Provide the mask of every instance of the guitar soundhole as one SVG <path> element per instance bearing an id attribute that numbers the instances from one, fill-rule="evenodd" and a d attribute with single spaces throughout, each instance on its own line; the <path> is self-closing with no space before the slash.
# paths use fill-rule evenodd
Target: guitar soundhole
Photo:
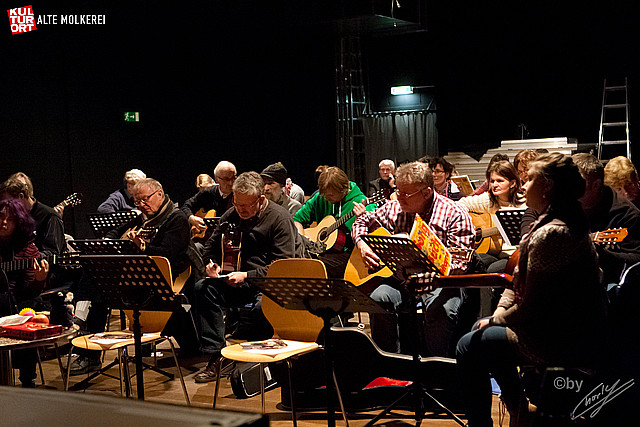
<path id="1" fill-rule="evenodd" d="M 326 240 L 327 236 L 326 229 L 322 229 L 318 235 L 318 239 L 321 241 L 322 241 Z"/>

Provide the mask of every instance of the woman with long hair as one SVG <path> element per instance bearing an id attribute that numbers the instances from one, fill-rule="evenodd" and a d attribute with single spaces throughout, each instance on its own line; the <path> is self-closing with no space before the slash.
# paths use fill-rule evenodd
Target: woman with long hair
<path id="1" fill-rule="evenodd" d="M 33 219 L 22 203 L 16 199 L 8 199 L 0 201 L 0 262 L 35 259 L 33 268 L 2 273 L 1 279 L 6 279 L 6 283 L 0 284 L 0 316 L 15 314 L 22 308 L 35 306 L 37 297 L 43 288 L 47 278 L 49 266 L 46 260 L 38 260 L 39 252 L 33 242 L 35 223 Z M 35 349 L 15 351 L 14 358 L 14 365 L 20 369 L 20 380 L 23 387 L 34 387 L 36 360 Z"/>
<path id="2" fill-rule="evenodd" d="M 479 320 L 478 329 L 463 336 L 457 344 L 457 362 L 462 375 L 469 426 L 492 426 L 490 376 L 496 379 L 501 388 L 503 398 L 511 417 L 511 425 L 523 425 L 529 417 L 529 407 L 517 371 L 518 365 L 590 367 L 597 365 L 606 311 L 604 293 L 599 282 L 599 271 L 596 252 L 589 236 L 587 219 L 578 200 L 584 193 L 585 183 L 570 156 L 554 153 L 541 156 L 531 164 L 528 173 L 529 181 L 525 185 L 527 204 L 542 214 L 521 242 L 519 263 L 514 275 L 512 289 L 506 289 L 492 318 Z"/>

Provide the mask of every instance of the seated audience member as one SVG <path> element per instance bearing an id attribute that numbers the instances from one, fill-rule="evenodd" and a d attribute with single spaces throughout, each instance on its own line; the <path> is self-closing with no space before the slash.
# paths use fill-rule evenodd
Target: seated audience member
<path id="1" fill-rule="evenodd" d="M 455 167 L 443 157 L 436 157 L 438 158 L 429 159 L 428 163 L 433 175 L 434 183 L 434 190 L 439 194 L 452 200 L 457 201 L 463 196 L 457 189 L 457 186 L 455 192 L 452 188 L 452 184 L 451 177 Z"/>
<path id="2" fill-rule="evenodd" d="M 498 161 L 490 164 L 486 172 L 487 181 L 489 182 L 489 191 L 478 195 L 461 198 L 458 203 L 463 206 L 472 214 L 495 214 L 499 209 L 506 208 L 526 208 L 525 201 L 521 190 L 520 179 L 514 166 L 509 161 Z M 494 236 L 497 245 L 501 248 L 501 253 L 497 256 L 504 259 L 504 263 L 506 266 L 506 258 L 516 249 L 513 247 L 502 247 L 497 240 L 499 236 Z M 491 255 L 483 254 L 482 259 L 488 265 L 498 260 L 483 257 Z M 490 269 L 487 272 L 497 272 Z M 503 269 L 504 265 L 499 266 Z"/>
<path id="3" fill-rule="evenodd" d="M 488 191 L 489 189 L 489 183 L 488 179 L 484 179 L 486 180 L 471 194 L 474 195 L 478 195 Z M 489 162 L 488 167 L 493 163 L 499 161 L 509 161 L 509 159 L 508 155 L 499 153 L 492 156 L 492 157 Z"/>
<path id="4" fill-rule="evenodd" d="M 376 268 L 381 260 L 361 238 L 380 227 L 394 234 L 411 232 L 416 213 L 420 215 L 430 226 L 446 247 L 471 248 L 475 234 L 471 218 L 464 208 L 433 190 L 433 176 L 427 164 L 420 162 L 414 162 L 402 165 L 397 170 L 396 180 L 397 190 L 397 200 L 392 200 L 374 211 L 365 213 L 361 206 L 355 209 L 362 210 L 361 214 L 353 224 L 352 236 L 368 268 Z M 462 299 L 462 289 L 447 288 L 434 290 L 426 297 L 426 346 L 430 356 L 447 356 L 457 319 L 458 310 Z M 391 310 L 394 314 L 372 315 L 371 322 L 372 336 L 377 345 L 385 351 L 396 352 L 408 352 L 401 348 L 397 314 L 416 308 L 407 306 L 410 300 L 398 282 L 391 279 L 388 283 L 377 287 L 371 294 L 371 298 Z M 457 261 L 453 261 L 453 270 L 461 270 L 463 266 Z"/>
<path id="5" fill-rule="evenodd" d="M 46 260 L 38 261 L 39 252 L 33 241 L 33 233 L 35 229 L 35 223 L 25 207 L 18 199 L 8 199 L 0 201 L 0 261 L 7 262 L 21 260 L 35 259 L 33 268 L 6 272 L 6 288 L 0 290 L 0 316 L 16 314 L 23 308 L 32 308 L 37 309 L 37 298 L 44 287 L 48 275 L 49 265 Z M 16 350 L 13 355 L 14 364 L 20 371 L 19 377 L 22 387 L 35 388 L 36 368 L 36 349 Z"/>
<path id="6" fill-rule="evenodd" d="M 603 284 L 619 283 L 621 273 L 628 267 L 640 261 L 640 210 L 632 203 L 625 198 L 621 197 L 604 184 L 604 168 L 602 163 L 593 155 L 586 153 L 578 153 L 573 155 L 573 159 L 586 183 L 585 192 L 580 202 L 586 215 L 591 232 L 601 231 L 616 228 L 627 228 L 628 234 L 621 243 L 610 246 L 598 245 L 599 263 L 604 273 Z"/>
<path id="7" fill-rule="evenodd" d="M 287 170 L 279 161 L 277 163 L 267 166 L 260 174 L 265 184 L 265 195 L 267 199 L 283 207 L 289 211 L 292 216 L 301 208 L 301 203 L 285 194 L 283 189 L 286 184 L 287 176 Z"/>
<path id="8" fill-rule="evenodd" d="M 237 173 L 235 165 L 227 161 L 220 161 L 214 169 L 214 178 L 217 185 L 211 186 L 200 190 L 192 197 L 184 202 L 180 209 L 187 215 L 190 226 L 196 227 L 197 231 L 202 231 L 206 229 L 206 225 L 203 219 L 195 214 L 201 210 L 205 212 L 214 209 L 217 216 L 223 215 L 226 211 L 232 207 L 233 203 L 232 187 Z"/>
<path id="9" fill-rule="evenodd" d="M 314 222 L 319 223 L 327 216 L 332 216 L 336 219 L 351 213 L 356 204 L 361 204 L 366 198 L 356 184 L 350 181 L 344 171 L 336 167 L 328 167 L 320 176 L 318 182 L 320 192 L 309 199 L 293 217 L 297 230 L 304 235 L 304 228 L 309 226 Z M 334 233 L 339 233 L 338 243 L 326 253 L 320 255 L 320 259 L 325 263 L 329 277 L 342 278 L 349 258 L 353 243 L 350 237 L 351 227 L 356 217 L 352 217 Z M 373 205 L 368 209 L 374 209 Z"/>
<path id="10" fill-rule="evenodd" d="M 292 199 L 297 201 L 301 204 L 304 204 L 306 200 L 305 194 L 303 189 L 292 181 L 291 178 L 287 178 L 285 183 L 284 190 L 285 194 Z"/>
<path id="11" fill-rule="evenodd" d="M 207 174 L 199 174 L 196 179 L 196 187 L 198 191 L 202 191 L 206 188 L 213 186 L 215 182 L 211 176 Z"/>
<path id="12" fill-rule="evenodd" d="M 195 307 L 201 335 L 201 350 L 211 356 L 208 365 L 193 378 L 199 383 L 212 381 L 216 378 L 221 349 L 226 345 L 223 308 L 240 307 L 256 302 L 259 310 L 261 296 L 258 289 L 245 282 L 248 277 L 265 277 L 269 265 L 275 260 L 295 257 L 302 249 L 296 245 L 297 233 L 289 212 L 284 208 L 268 200 L 264 194 L 265 185 L 257 172 L 246 172 L 238 176 L 233 185 L 234 208 L 227 211 L 221 218 L 212 235 L 205 246 L 205 259 L 209 260 L 206 270 L 207 277 L 196 284 L 196 292 Z M 223 235 L 240 232 L 240 268 L 226 267 L 225 259 L 228 254 L 222 254 L 222 243 Z M 274 331 L 270 330 L 262 339 L 269 338 Z M 223 278 L 218 277 L 223 272 L 229 274 Z"/>
<path id="13" fill-rule="evenodd" d="M 327 169 L 330 167 L 327 165 L 319 165 L 316 169 L 314 173 L 314 182 L 318 185 L 320 175 Z M 311 194 L 310 199 L 318 193 L 320 191 L 317 189 Z"/>
<path id="14" fill-rule="evenodd" d="M 386 199 L 390 199 L 391 195 L 395 190 L 395 180 L 394 176 L 395 172 L 395 163 L 389 159 L 385 159 L 379 162 L 379 177 L 369 182 L 368 187 L 368 196 L 370 197 L 382 190 Z"/>
<path id="15" fill-rule="evenodd" d="M 133 202 L 132 190 L 137 181 L 146 178 L 146 174 L 138 169 L 133 169 L 126 172 L 124 176 L 124 187 L 111 193 L 107 199 L 97 207 L 97 213 L 109 213 L 121 211 L 127 211 L 135 209 L 135 206 Z"/>
<path id="16" fill-rule="evenodd" d="M 513 289 L 506 289 L 493 316 L 479 321 L 479 328 L 461 338 L 457 347 L 457 363 L 460 371 L 470 427 L 493 425 L 491 417 L 491 376 L 497 381 L 511 418 L 511 425 L 530 425 L 531 420 L 527 401 L 518 374 L 517 365 L 576 366 L 588 368 L 598 362 L 597 355 L 601 348 L 602 329 L 605 323 L 605 306 L 603 290 L 599 284 L 597 256 L 589 235 L 589 225 L 578 200 L 583 195 L 585 184 L 571 157 L 556 153 L 541 156 L 530 164 L 528 181 L 525 185 L 527 204 L 543 215 L 521 243 L 519 264 L 513 278 Z"/>
<path id="17" fill-rule="evenodd" d="M 528 179 L 528 171 L 529 163 L 537 158 L 541 154 L 534 149 L 525 149 L 519 151 L 514 158 L 513 164 L 517 171 L 522 185 L 526 183 Z"/>
<path id="18" fill-rule="evenodd" d="M 640 206 L 640 182 L 637 171 L 632 162 L 627 157 L 619 156 L 610 160 L 604 168 L 604 183 L 615 191 L 619 197 L 627 199 L 633 203 L 638 207 Z"/>
<path id="19" fill-rule="evenodd" d="M 142 212 L 135 219 L 109 232 L 105 238 L 114 239 L 124 238 L 131 240 L 139 247 L 143 254 L 164 257 L 169 260 L 174 280 L 193 263 L 192 277 L 198 277 L 198 265 L 203 269 L 202 261 L 197 259 L 194 248 L 190 246 L 190 229 L 186 216 L 164 192 L 162 185 L 153 178 L 145 178 L 137 181 L 132 189 L 133 203 Z M 108 311 L 94 283 L 85 277 L 78 286 L 77 301 L 91 301 L 91 308 L 85 318 L 87 332 L 92 333 L 104 332 Z M 100 351 L 89 351 L 79 357 L 71 364 L 70 371 L 71 375 L 77 375 L 97 370 L 101 367 Z M 183 337 L 187 337 L 187 333 L 175 335 L 182 349 L 187 352 L 191 350 Z M 182 291 L 189 296 L 189 285 Z"/>
<path id="20" fill-rule="evenodd" d="M 10 177 L 0 185 L 0 198 L 5 199 L 14 198 L 20 201 L 35 221 L 35 236 L 34 243 L 38 249 L 41 257 L 49 257 L 53 255 L 59 255 L 66 250 L 66 242 L 64 232 L 64 228 L 62 220 L 53 209 L 35 199 L 32 182 L 25 174 L 18 172 Z"/>

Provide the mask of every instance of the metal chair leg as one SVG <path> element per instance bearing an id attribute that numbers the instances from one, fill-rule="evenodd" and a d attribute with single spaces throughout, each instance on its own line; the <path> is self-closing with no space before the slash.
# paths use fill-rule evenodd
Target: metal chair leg
<path id="1" fill-rule="evenodd" d="M 265 385 L 264 370 L 265 364 L 260 362 L 259 366 L 260 372 L 260 382 L 261 394 L 262 414 L 266 413 L 265 412 Z"/>
<path id="2" fill-rule="evenodd" d="M 216 381 L 216 385 L 214 394 L 213 405 L 213 409 L 215 409 L 217 398 L 218 397 L 220 381 L 222 364 L 224 357 L 221 356 L 217 363 L 218 363 L 217 377 Z"/>
<path id="3" fill-rule="evenodd" d="M 176 350 L 171 337 L 166 337 L 164 338 L 168 340 L 171 347 L 172 354 L 178 371 L 181 384 L 187 405 L 187 406 L 191 406 L 190 401 L 184 380 L 180 365 L 179 366 L 178 360 L 176 354 Z"/>
<path id="4" fill-rule="evenodd" d="M 41 380 L 42 385 L 45 386 L 45 382 L 40 353 L 39 347 L 34 350 L 36 351 L 37 361 L 39 369 Z"/>
<path id="5" fill-rule="evenodd" d="M 68 391 L 69 388 L 70 370 L 71 359 L 72 355 L 73 345 L 70 345 L 70 347 L 67 360 L 66 374 L 64 378 L 65 380 L 65 386 L 64 391 Z"/>
<path id="6" fill-rule="evenodd" d="M 295 402 L 294 397 L 295 399 L 295 390 L 293 389 L 292 372 L 292 364 L 290 359 L 286 359 L 288 375 L 290 402 L 292 414 L 292 418 L 293 426 L 297 427 L 297 414 Z"/>

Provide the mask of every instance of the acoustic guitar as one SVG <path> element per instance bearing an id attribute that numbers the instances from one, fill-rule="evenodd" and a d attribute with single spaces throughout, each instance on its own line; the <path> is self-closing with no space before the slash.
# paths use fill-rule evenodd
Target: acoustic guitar
<path id="1" fill-rule="evenodd" d="M 614 245 L 623 241 L 627 237 L 628 233 L 627 228 L 618 228 L 614 229 L 609 229 L 589 234 L 593 243 L 597 245 Z M 505 273 L 511 275 L 512 275 L 519 262 L 519 247 L 514 252 L 510 257 L 505 268 Z"/>
<path id="2" fill-rule="evenodd" d="M 4 261 L 0 262 L 0 273 L 8 273 L 18 271 L 34 269 L 34 263 L 38 260 L 46 260 L 49 264 L 50 267 L 56 265 L 63 268 L 80 268 L 79 258 L 77 253 L 68 253 L 61 255 L 54 255 L 38 258 L 21 259 L 9 261 Z M 37 287 L 32 286 L 30 290 L 34 297 L 40 294 L 43 290 L 46 284 L 46 280 Z M 0 274 L 0 289 L 7 289 L 6 277 L 5 274 Z"/>
<path id="3" fill-rule="evenodd" d="M 205 228 L 201 230 L 194 226 L 191 226 L 191 235 L 192 239 L 201 239 L 208 240 L 208 237 L 210 237 L 211 232 L 208 227 L 205 226 Z M 217 215 L 215 209 L 213 209 L 206 211 L 203 209 L 199 209 L 194 215 L 201 218 L 213 218 Z"/>
<path id="4" fill-rule="evenodd" d="M 331 215 L 325 216 L 315 227 L 311 227 L 304 229 L 304 236 L 315 242 L 324 244 L 327 250 L 331 249 L 342 250 L 346 242 L 347 236 L 340 228 L 349 220 L 355 216 L 355 212 L 351 211 L 337 219 Z M 387 201 L 382 190 L 361 202 L 366 206 L 371 204 L 382 205 Z"/>
<path id="5" fill-rule="evenodd" d="M 503 241 L 498 228 L 494 226 L 490 213 L 485 213 L 469 212 L 473 223 L 476 228 L 476 252 L 481 253 L 486 253 L 494 256 L 498 256 L 502 250 Z"/>
<path id="6" fill-rule="evenodd" d="M 384 278 L 392 276 L 393 272 L 383 264 L 375 269 L 371 269 L 367 268 L 362 257 L 360 249 L 356 246 L 353 250 L 347 264 L 344 275 L 344 279 L 350 282 L 355 286 L 359 286 L 367 282 L 374 277 L 380 277 Z M 385 236 L 391 236 L 391 233 L 382 226 L 371 233 L 372 235 Z"/>

